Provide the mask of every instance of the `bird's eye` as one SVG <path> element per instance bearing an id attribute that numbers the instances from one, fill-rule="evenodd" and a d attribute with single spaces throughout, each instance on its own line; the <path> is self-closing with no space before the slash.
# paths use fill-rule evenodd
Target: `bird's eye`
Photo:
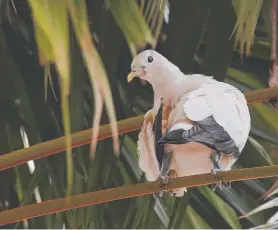
<path id="1" fill-rule="evenodd" d="M 151 56 L 148 57 L 148 61 L 149 63 L 153 62 L 153 57 Z"/>

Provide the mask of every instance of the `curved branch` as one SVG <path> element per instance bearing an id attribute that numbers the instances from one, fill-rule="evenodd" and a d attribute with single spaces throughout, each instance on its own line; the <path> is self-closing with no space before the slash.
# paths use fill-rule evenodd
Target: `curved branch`
<path id="1" fill-rule="evenodd" d="M 65 136 L 59 138 L 38 144 L 6 154 L 0 156 L 0 171 L 23 164 L 30 160 L 34 160 L 61 152 L 66 149 L 65 144 Z M 143 123 L 144 116 L 142 115 L 123 120 L 117 122 L 119 134 L 122 134 L 138 130 Z M 72 134 L 72 148 L 82 146 L 91 143 L 92 137 L 92 129 L 89 129 L 78 132 Z M 109 123 L 105 125 L 102 125 L 99 129 L 99 135 L 98 140 L 102 140 L 111 137 L 112 133 Z"/>
<path id="2" fill-rule="evenodd" d="M 0 156 L 0 171 L 16 166 L 26 163 L 30 160 L 34 160 L 54 154 L 61 152 L 65 150 L 65 137 L 61 137 L 54 140 L 52 140 L 35 145 L 28 147 L 30 148 L 22 149 L 9 153 Z M 245 93 L 246 98 L 249 103 L 259 102 L 273 98 L 278 97 L 278 86 L 272 88 L 250 91 Z M 144 116 L 140 114 L 140 116 L 135 117 L 124 120 L 117 122 L 119 134 L 122 134 L 138 130 L 141 128 L 143 122 Z M 91 143 L 92 139 L 92 129 L 89 129 L 72 134 L 72 148 L 78 147 L 87 144 Z M 111 129 L 109 124 L 100 127 L 98 140 L 109 138 L 112 134 Z"/>
<path id="3" fill-rule="evenodd" d="M 156 181 L 154 182 L 142 183 L 114 188 L 94 192 L 86 193 L 69 197 L 46 201 L 38 204 L 34 204 L 23 206 L 5 211 L 0 212 L 0 225 L 16 222 L 22 220 L 68 210 L 112 201 L 117 200 L 145 195 L 160 191 L 160 181 Z M 212 184 L 222 181 L 222 182 L 237 181 L 252 179 L 278 176 L 278 165 L 274 166 L 270 166 L 241 169 L 223 172 L 217 172 L 217 179 L 215 179 L 211 173 L 176 178 L 171 180 L 169 184 L 166 186 L 166 190 L 187 187 L 193 187 Z"/>

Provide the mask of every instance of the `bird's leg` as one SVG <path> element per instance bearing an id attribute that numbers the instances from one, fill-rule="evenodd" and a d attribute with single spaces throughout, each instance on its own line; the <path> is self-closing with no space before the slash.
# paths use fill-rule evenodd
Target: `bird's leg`
<path id="1" fill-rule="evenodd" d="M 167 152 L 169 153 L 165 153 L 165 156 L 164 154 L 161 170 L 160 177 L 162 181 L 162 185 L 161 185 L 164 190 L 165 186 L 166 185 L 169 183 L 170 176 L 169 173 L 170 167 L 172 160 L 172 152 Z"/>
<path id="2" fill-rule="evenodd" d="M 162 197 L 163 193 L 165 189 L 165 186 L 169 183 L 170 175 L 169 177 L 168 173 L 163 173 L 165 174 L 161 174 L 159 177 L 159 178 L 161 182 L 160 187 L 160 191 L 157 193 L 155 193 L 153 194 L 154 198 Z"/>
<path id="3" fill-rule="evenodd" d="M 154 198 L 162 197 L 163 193 L 165 189 L 165 186 L 169 183 L 170 175 L 169 177 L 168 173 L 164 173 L 159 176 L 159 180 L 161 181 L 160 186 L 160 191 L 157 193 L 153 193 Z"/>
<path id="4" fill-rule="evenodd" d="M 221 181 L 211 186 L 212 190 L 215 191 L 218 186 L 221 190 L 224 188 L 228 189 L 231 188 L 231 182 L 222 182 L 217 176 L 217 171 L 221 171 L 219 164 L 219 162 L 221 159 L 221 152 L 217 151 L 211 155 L 211 158 L 210 158 L 213 164 L 213 168 L 212 171 L 211 171 L 215 179 Z"/>
<path id="5" fill-rule="evenodd" d="M 155 198 L 162 197 L 163 193 L 164 189 L 165 191 L 165 186 L 169 183 L 170 177 L 169 173 L 170 165 L 172 161 L 172 152 L 169 152 L 164 154 L 162 164 L 160 171 L 159 180 L 160 178 L 161 182 L 160 188 L 161 188 L 160 192 L 156 193 L 153 194 Z"/>

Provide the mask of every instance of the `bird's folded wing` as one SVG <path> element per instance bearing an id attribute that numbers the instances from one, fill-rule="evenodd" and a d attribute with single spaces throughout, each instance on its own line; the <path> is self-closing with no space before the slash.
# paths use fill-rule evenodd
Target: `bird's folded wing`
<path id="1" fill-rule="evenodd" d="M 187 118 L 195 122 L 203 121 L 209 117 L 212 116 L 217 123 L 225 130 L 234 141 L 236 145 L 239 149 L 241 151 L 247 139 L 249 133 L 250 127 L 250 116 L 245 97 L 241 92 L 234 87 L 225 83 L 219 82 L 214 82 L 212 83 L 207 83 L 202 85 L 198 88 L 186 94 L 180 99 L 179 103 L 183 103 L 183 108 Z"/>
<path id="2" fill-rule="evenodd" d="M 158 162 L 156 158 L 155 147 L 154 143 L 155 137 L 153 131 L 153 124 L 150 122 L 145 123 L 144 121 L 144 123 L 138 137 L 137 147 L 139 160 L 139 166 L 144 173 L 145 171 L 147 181 L 156 181 L 159 175 L 159 166 Z"/>
<path id="3" fill-rule="evenodd" d="M 163 101 L 161 100 L 159 108 L 154 120 L 153 126 L 154 140 L 155 150 L 156 158 L 158 162 L 159 166 L 159 169 L 161 169 L 162 165 L 162 163 L 164 155 L 164 146 L 157 146 L 155 143 L 162 138 L 162 126 L 163 108 Z"/>

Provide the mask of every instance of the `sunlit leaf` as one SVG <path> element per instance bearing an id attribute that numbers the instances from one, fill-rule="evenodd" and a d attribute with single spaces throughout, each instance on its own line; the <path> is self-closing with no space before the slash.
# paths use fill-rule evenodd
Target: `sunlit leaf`
<path id="1" fill-rule="evenodd" d="M 39 50 L 41 64 L 45 64 L 48 62 L 55 62 L 58 71 L 61 89 L 61 103 L 64 128 L 66 138 L 65 138 L 67 157 L 67 173 L 68 187 L 67 194 L 70 195 L 72 188 L 73 179 L 72 176 L 72 161 L 70 120 L 68 96 L 69 94 L 70 83 L 69 66 L 69 27 L 68 22 L 67 1 L 45 1 L 29 0 L 30 5 L 36 30 L 37 41 Z"/>
<path id="2" fill-rule="evenodd" d="M 122 0 L 109 0 L 108 5 L 113 15 L 115 20 L 121 29 L 127 40 L 129 47 L 133 56 L 136 54 L 137 49 L 144 47 L 147 44 L 154 44 L 154 40 L 152 36 L 151 32 L 144 18 L 141 13 L 138 5 L 135 0 L 128 0 L 130 1 Z"/>
<path id="3" fill-rule="evenodd" d="M 165 8 L 167 5 L 167 0 L 154 0 L 152 1 L 147 1 L 147 5 L 145 11 L 144 10 L 144 15 L 148 24 L 149 24 L 153 32 L 155 40 L 156 43 L 160 34 L 164 19 L 164 12 Z M 144 9 L 145 1 L 143 1 L 145 0 L 141 1 L 141 11 Z"/>
<path id="4" fill-rule="evenodd" d="M 232 2 L 237 15 L 237 20 L 233 33 L 235 32 L 235 45 L 239 45 L 240 49 L 240 53 L 243 54 L 244 50 L 248 56 L 251 52 L 251 48 L 254 42 L 255 29 L 257 24 L 257 22 L 262 4 L 264 0 L 244 0 L 246 1 L 238 0 L 233 0 Z"/>
<path id="5" fill-rule="evenodd" d="M 53 95 L 57 102 L 58 100 L 54 89 L 52 75 L 51 77 L 50 63 L 47 63 L 43 65 L 45 66 L 44 69 L 44 77 L 45 83 L 44 81 L 45 85 L 44 89 L 45 91 L 45 103 L 47 100 L 47 95 L 48 83 L 49 81 L 49 85 L 52 91 Z"/>
<path id="6" fill-rule="evenodd" d="M 119 156 L 119 142 L 117 126 L 116 121 L 117 121 L 114 107 L 112 95 L 107 76 L 105 69 L 93 42 L 92 37 L 90 33 L 86 10 L 86 5 L 84 0 L 80 0 L 77 4 L 74 0 L 70 0 L 69 8 L 71 13 L 71 17 L 73 22 L 75 31 L 81 48 L 82 54 L 88 70 L 91 82 L 93 88 L 95 103 L 95 107 L 93 123 L 93 127 L 91 152 L 91 156 L 93 159 L 95 151 L 97 139 L 99 131 L 99 126 L 104 100 L 110 121 L 110 123 L 112 130 L 112 136 L 114 140 L 114 150 L 116 155 Z"/>
<path id="7" fill-rule="evenodd" d="M 34 21 L 34 27 L 35 31 L 36 39 L 38 46 L 39 56 L 40 64 L 45 65 L 46 65 L 48 61 L 55 61 L 51 42 L 50 41 L 46 36 L 45 32 L 42 29 L 39 23 L 35 20 Z"/>

